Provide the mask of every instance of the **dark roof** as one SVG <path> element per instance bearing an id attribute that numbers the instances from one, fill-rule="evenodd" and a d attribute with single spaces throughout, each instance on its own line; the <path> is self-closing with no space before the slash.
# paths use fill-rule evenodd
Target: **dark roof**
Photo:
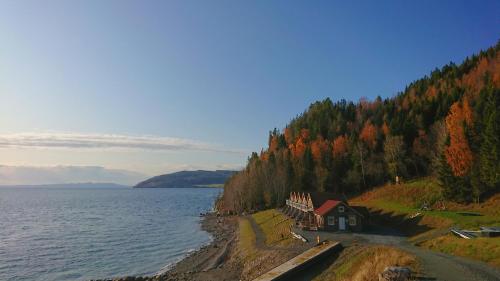
<path id="1" fill-rule="evenodd" d="M 330 211 L 339 204 L 343 202 L 335 200 L 327 200 L 327 201 L 323 203 L 320 207 L 315 210 L 314 212 L 319 215 L 322 216 L 329 212 Z"/>
<path id="2" fill-rule="evenodd" d="M 333 193 L 325 192 L 310 192 L 312 202 L 315 209 L 316 209 L 323 205 L 326 201 L 330 200 L 341 201 L 345 203 L 347 202 L 347 198 L 345 196 Z"/>

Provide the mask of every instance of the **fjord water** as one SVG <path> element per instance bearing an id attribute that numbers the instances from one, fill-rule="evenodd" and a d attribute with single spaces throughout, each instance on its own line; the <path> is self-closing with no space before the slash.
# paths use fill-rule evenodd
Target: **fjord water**
<path id="1" fill-rule="evenodd" d="M 221 191 L 217 188 L 188 188 L 158 189 L 106 188 L 22 187 L 10 188 L 2 187 L 0 191 L 0 280 L 84 280 L 129 275 L 152 275 L 174 263 L 191 251 L 211 241 L 210 235 L 200 229 L 199 214 L 210 210 L 216 197 Z"/>

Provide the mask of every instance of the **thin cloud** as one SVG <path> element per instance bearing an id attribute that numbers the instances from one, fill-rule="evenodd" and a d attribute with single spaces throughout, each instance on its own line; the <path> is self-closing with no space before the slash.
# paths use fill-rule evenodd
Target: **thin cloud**
<path id="1" fill-rule="evenodd" d="M 244 154 L 248 152 L 241 150 L 224 148 L 219 146 L 189 139 L 167 137 L 147 136 L 115 135 L 117 134 L 94 134 L 72 133 L 19 133 L 17 134 L 0 134 L 0 148 L 27 148 L 50 149 L 95 149 L 102 150 L 109 149 L 132 150 L 174 151 L 184 150 L 191 151 L 203 151 Z"/>

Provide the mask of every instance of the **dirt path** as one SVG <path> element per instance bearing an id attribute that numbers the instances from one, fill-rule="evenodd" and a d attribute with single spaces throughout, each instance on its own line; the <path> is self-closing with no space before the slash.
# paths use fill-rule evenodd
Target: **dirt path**
<path id="1" fill-rule="evenodd" d="M 266 242 L 266 237 L 265 235 L 252 216 L 248 216 L 245 218 L 247 218 L 251 225 L 256 237 L 256 245 L 255 245 L 258 249 L 265 250 L 271 250 L 272 248 L 267 245 Z"/>

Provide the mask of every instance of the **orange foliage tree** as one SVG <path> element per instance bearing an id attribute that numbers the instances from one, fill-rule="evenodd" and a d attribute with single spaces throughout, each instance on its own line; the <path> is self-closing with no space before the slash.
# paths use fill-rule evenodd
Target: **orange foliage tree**
<path id="1" fill-rule="evenodd" d="M 448 115 L 445 120 L 446 125 L 450 138 L 450 145 L 445 150 L 445 155 L 447 162 L 450 166 L 455 176 L 465 176 L 469 171 L 472 165 L 473 155 L 466 137 L 464 124 L 472 123 L 472 117 L 468 115 L 467 109 L 461 106 L 459 102 L 455 102 L 451 107 Z"/>
<path id="2" fill-rule="evenodd" d="M 312 141 L 311 144 L 311 150 L 313 157 L 313 158 L 316 162 L 320 162 L 323 154 L 326 153 L 329 147 L 329 143 L 320 135 L 318 135 L 316 139 L 317 140 Z"/>
<path id="3" fill-rule="evenodd" d="M 293 138 L 291 129 L 287 127 L 284 131 L 284 135 L 286 143 L 290 145 L 291 144 L 293 144 Z"/>
<path id="4" fill-rule="evenodd" d="M 334 157 L 342 157 L 347 153 L 348 143 L 348 139 L 346 135 L 341 135 L 343 136 L 338 136 L 333 142 L 332 152 Z"/>
<path id="5" fill-rule="evenodd" d="M 267 162 L 269 159 L 269 153 L 265 151 L 261 151 L 260 155 L 259 157 L 261 161 L 263 161 Z"/>
<path id="6" fill-rule="evenodd" d="M 369 121 L 366 121 L 364 126 L 360 134 L 360 139 L 371 148 L 374 148 L 376 144 L 377 130 L 375 126 L 368 120 Z"/>
<path id="7" fill-rule="evenodd" d="M 425 95 L 428 100 L 432 100 L 436 98 L 437 96 L 437 92 L 438 92 L 435 86 L 434 87 L 433 85 L 429 87 L 426 92 Z"/>
<path id="8" fill-rule="evenodd" d="M 295 159 L 301 159 L 304 154 L 307 147 L 307 145 L 309 138 L 309 130 L 307 129 L 302 129 L 299 136 L 296 140 L 294 144 L 293 143 L 289 145 L 289 148 L 291 152 Z"/>
<path id="9" fill-rule="evenodd" d="M 278 137 L 279 136 L 275 135 L 271 137 L 269 145 L 269 150 L 270 152 L 274 152 L 278 150 L 279 142 Z"/>
<path id="10" fill-rule="evenodd" d="M 469 103 L 468 100 L 464 100 L 462 105 L 463 117 L 465 122 L 468 127 L 472 127 L 473 119 L 473 113 Z"/>
<path id="11" fill-rule="evenodd" d="M 385 121 L 382 127 L 382 131 L 385 136 L 388 136 L 390 132 L 390 129 L 386 122 Z"/>
<path id="12" fill-rule="evenodd" d="M 303 157 L 304 154 L 307 147 L 307 145 L 303 137 L 301 136 L 298 137 L 295 143 L 296 144 L 291 144 L 289 147 L 295 159 L 299 159 Z"/>
<path id="13" fill-rule="evenodd" d="M 301 129 L 300 135 L 301 139 L 302 137 L 304 141 L 307 142 L 309 139 L 310 133 L 308 129 Z"/>

